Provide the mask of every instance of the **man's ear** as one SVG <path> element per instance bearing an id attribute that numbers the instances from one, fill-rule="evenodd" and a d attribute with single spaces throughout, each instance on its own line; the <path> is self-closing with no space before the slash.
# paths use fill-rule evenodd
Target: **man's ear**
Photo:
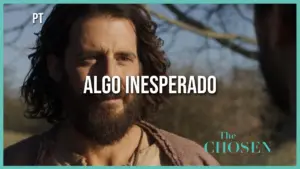
<path id="1" fill-rule="evenodd" d="M 60 60 L 59 62 L 59 58 L 54 55 L 53 56 L 52 54 L 47 56 L 47 67 L 49 74 L 49 75 L 55 82 L 59 82 L 62 78 L 62 66 Z"/>

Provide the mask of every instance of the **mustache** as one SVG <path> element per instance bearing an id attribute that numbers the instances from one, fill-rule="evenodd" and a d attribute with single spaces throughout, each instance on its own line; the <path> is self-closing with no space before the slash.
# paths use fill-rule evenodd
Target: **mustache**
<path id="1" fill-rule="evenodd" d="M 123 85 L 121 85 L 120 92 L 118 93 L 113 93 L 112 91 L 108 93 L 92 93 L 88 92 L 84 94 L 81 95 L 84 95 L 85 97 L 92 98 L 98 100 L 103 100 L 116 99 L 120 99 L 124 98 L 129 94 L 126 94 L 125 90 L 125 86 Z M 101 86 L 97 86 L 98 89 L 101 89 Z M 116 88 L 118 87 L 116 86 L 115 86 Z"/>

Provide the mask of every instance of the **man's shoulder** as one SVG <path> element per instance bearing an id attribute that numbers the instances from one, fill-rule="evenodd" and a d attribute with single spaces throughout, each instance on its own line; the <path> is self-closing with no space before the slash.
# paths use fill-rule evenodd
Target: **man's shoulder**
<path id="1" fill-rule="evenodd" d="M 39 135 L 35 135 L 28 138 L 22 140 L 4 149 L 4 165 L 33 165 L 30 163 L 34 163 L 35 161 L 36 156 L 40 146 L 41 136 Z"/>
<path id="2" fill-rule="evenodd" d="M 195 147 L 197 148 L 201 148 L 203 147 L 194 141 L 179 135 L 162 129 L 159 129 L 160 132 L 166 137 L 168 137 L 166 138 L 174 144 L 179 145 L 181 146 L 179 147 L 186 147 L 184 148 L 190 152 L 191 151 L 195 151 Z"/>
<path id="3" fill-rule="evenodd" d="M 140 126 L 148 131 L 148 133 L 152 135 L 160 145 L 162 149 L 172 160 L 174 165 L 191 165 L 195 166 L 210 165 L 219 165 L 219 164 L 215 158 L 207 152 L 205 151 L 203 147 L 194 141 L 191 140 L 178 135 L 159 128 L 147 122 L 141 120 L 140 125 Z"/>
<path id="4" fill-rule="evenodd" d="M 179 157 L 184 163 L 184 165 L 219 165 L 219 164 L 215 158 L 207 152 L 205 150 L 202 146 L 197 143 L 196 142 L 173 133 L 167 131 L 162 129 L 159 129 L 160 132 L 171 145 L 169 146 L 172 147 Z"/>

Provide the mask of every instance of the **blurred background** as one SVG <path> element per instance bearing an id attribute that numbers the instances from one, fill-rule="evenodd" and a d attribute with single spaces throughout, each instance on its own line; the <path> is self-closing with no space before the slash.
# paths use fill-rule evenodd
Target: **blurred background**
<path id="1" fill-rule="evenodd" d="M 256 57 L 257 49 L 253 24 L 253 6 L 249 4 L 237 5 L 218 5 L 198 4 L 196 5 L 147 5 L 149 11 L 158 25 L 158 34 L 164 41 L 164 47 L 171 62 L 170 74 L 177 75 L 214 75 L 218 77 L 218 92 L 214 95 L 183 95 L 171 97 L 170 103 L 165 105 L 152 122 L 162 128 L 193 140 L 203 145 L 207 141 L 220 141 L 220 131 L 235 132 L 237 141 L 267 141 L 275 144 L 276 140 L 272 140 L 271 136 L 273 133 L 275 124 L 283 117 L 278 109 L 271 105 L 265 91 L 264 82 L 258 69 Z M 32 24 L 32 12 L 44 12 L 45 20 L 54 5 L 4 5 L 4 90 L 4 148 L 22 139 L 46 130 L 50 127 L 45 120 L 28 120 L 23 116 L 25 106 L 20 98 L 20 87 L 30 67 L 30 63 L 27 57 L 35 43 L 35 33 L 39 32 L 42 25 L 38 23 Z M 222 165 L 296 165 L 296 151 L 294 142 L 285 141 L 272 147 L 272 153 L 251 155 L 243 154 L 212 154 L 219 160 Z"/>

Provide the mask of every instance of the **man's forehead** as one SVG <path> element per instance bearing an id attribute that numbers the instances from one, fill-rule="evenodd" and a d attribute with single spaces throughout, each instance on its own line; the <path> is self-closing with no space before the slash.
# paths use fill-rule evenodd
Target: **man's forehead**
<path id="1" fill-rule="evenodd" d="M 85 31 L 87 30 L 85 29 L 92 27 L 96 24 L 100 24 L 111 23 L 118 24 L 123 26 L 126 24 L 127 27 L 134 32 L 136 32 L 136 29 L 134 24 L 130 19 L 118 17 L 114 17 L 109 15 L 100 15 L 95 14 L 90 16 L 78 18 L 78 19 L 74 21 L 70 29 L 70 33 L 74 35 L 79 34 Z"/>
<path id="2" fill-rule="evenodd" d="M 133 48 L 133 43 L 136 47 L 137 40 L 134 25 L 131 21 L 123 18 L 111 18 L 100 16 L 94 16 L 96 17 L 84 18 L 78 19 L 73 25 L 70 31 L 70 38 L 69 42 L 73 45 L 77 46 L 79 48 L 106 48 L 107 43 L 114 43 L 116 48 L 123 48 L 127 49 L 129 48 Z"/>

